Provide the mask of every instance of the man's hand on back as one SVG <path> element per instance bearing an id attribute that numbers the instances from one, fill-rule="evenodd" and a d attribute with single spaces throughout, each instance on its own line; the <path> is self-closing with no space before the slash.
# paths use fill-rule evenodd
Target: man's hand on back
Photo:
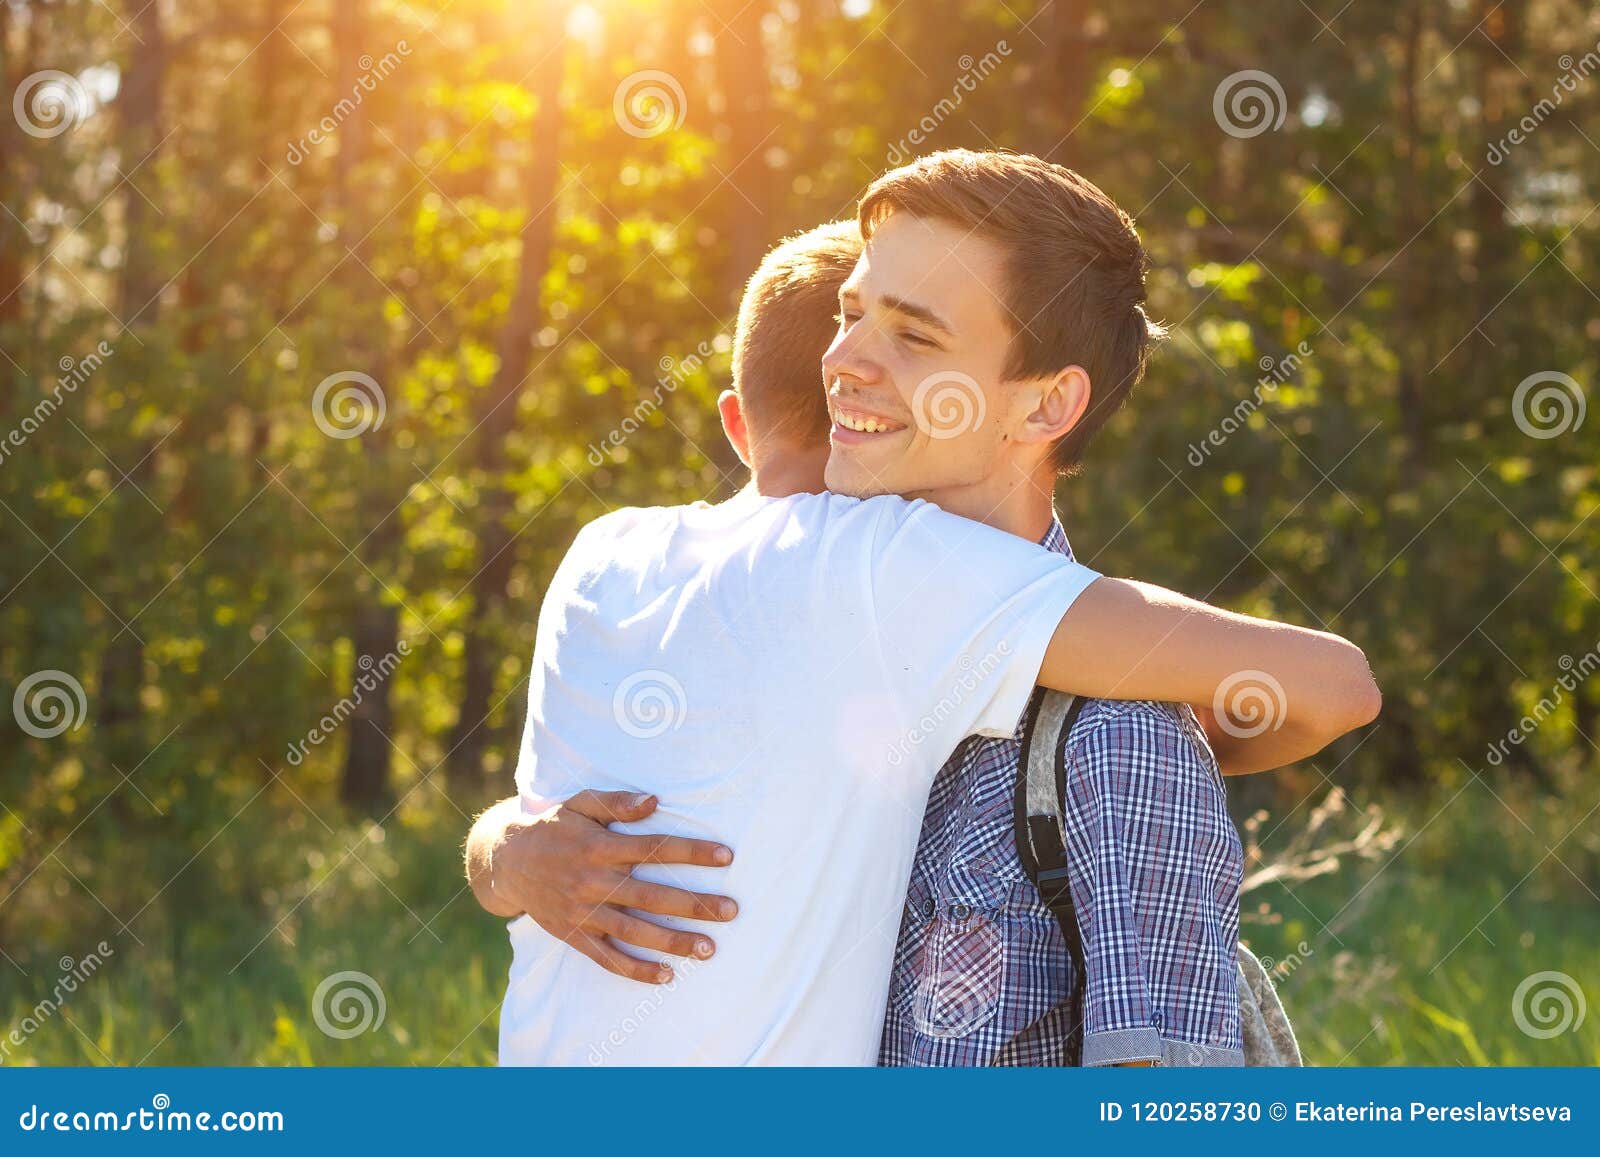
<path id="1" fill-rule="evenodd" d="M 478 818 L 466 842 L 467 875 L 475 895 L 487 912 L 507 919 L 526 913 L 540 926 L 610 972 L 645 983 L 664 983 L 674 976 L 667 963 L 641 959 L 622 950 L 623 946 L 704 960 L 714 952 L 714 943 L 704 934 L 663 927 L 633 914 L 638 912 L 714 921 L 731 920 L 738 908 L 732 899 L 636 880 L 631 873 L 639 863 L 675 863 L 720 867 L 731 863 L 732 851 L 713 842 L 663 835 L 630 835 L 609 831 L 610 823 L 643 819 L 656 810 L 657 799 L 635 793 L 584 791 L 539 816 L 525 816 L 516 797 L 501 801 Z"/>

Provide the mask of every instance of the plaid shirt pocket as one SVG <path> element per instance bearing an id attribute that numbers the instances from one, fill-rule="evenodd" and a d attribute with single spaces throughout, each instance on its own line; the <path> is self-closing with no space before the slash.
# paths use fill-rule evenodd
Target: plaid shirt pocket
<path id="1" fill-rule="evenodd" d="M 944 895 L 936 897 L 931 890 L 923 889 L 911 899 L 922 906 L 916 914 L 923 923 L 920 959 L 912 961 L 902 983 L 901 1006 L 918 1033 L 941 1041 L 972 1037 L 994 1021 L 1003 1004 L 1008 966 L 1008 910 L 1014 889 L 1022 880 L 969 865 L 953 866 Z"/>

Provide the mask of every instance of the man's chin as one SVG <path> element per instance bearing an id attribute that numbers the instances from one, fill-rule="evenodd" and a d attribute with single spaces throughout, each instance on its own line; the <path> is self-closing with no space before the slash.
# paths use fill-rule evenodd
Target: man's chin
<path id="1" fill-rule="evenodd" d="M 893 492 L 884 480 L 874 473 L 848 461 L 841 461 L 839 451 L 835 450 L 831 456 L 824 473 L 825 484 L 830 492 L 846 496 L 864 499 Z"/>

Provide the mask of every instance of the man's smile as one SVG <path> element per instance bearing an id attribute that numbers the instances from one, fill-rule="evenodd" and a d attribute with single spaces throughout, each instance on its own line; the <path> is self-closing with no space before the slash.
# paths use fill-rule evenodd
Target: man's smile
<path id="1" fill-rule="evenodd" d="M 885 435 L 900 432 L 907 428 L 906 424 L 882 415 L 859 409 L 848 407 L 835 403 L 831 407 L 833 422 L 831 434 L 836 443 L 851 444 L 860 444 Z"/>

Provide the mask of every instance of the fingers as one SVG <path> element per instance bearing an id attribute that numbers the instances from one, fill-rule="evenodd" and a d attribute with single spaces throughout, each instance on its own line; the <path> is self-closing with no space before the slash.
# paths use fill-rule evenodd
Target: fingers
<path id="1" fill-rule="evenodd" d="M 658 801 L 654 795 L 630 792 L 585 790 L 568 799 L 563 806 L 579 814 L 603 824 L 636 820 L 646 817 L 656 809 Z"/>
<path id="2" fill-rule="evenodd" d="M 606 970 L 624 978 L 647 984 L 657 984 L 669 982 L 674 978 L 669 966 L 659 962 L 639 959 L 626 954 L 604 939 L 582 934 L 573 937 L 569 942 L 575 949 Z"/>
<path id="3" fill-rule="evenodd" d="M 604 909 L 590 922 L 602 928 L 613 943 L 633 948 L 648 950 L 676 956 L 708 959 L 716 951 L 713 942 L 707 937 L 693 932 L 663 927 L 627 914 L 617 909 Z"/>
<path id="4" fill-rule="evenodd" d="M 610 902 L 618 906 L 658 915 L 722 922 L 732 920 L 738 913 L 738 904 L 728 897 L 697 893 L 666 885 L 644 882 L 630 877 L 616 885 L 610 896 Z"/>
<path id="5" fill-rule="evenodd" d="M 647 835 L 619 835 L 607 846 L 615 862 L 633 864 L 648 862 L 659 863 L 689 864 L 710 867 L 725 867 L 733 862 L 732 850 L 716 842 L 669 835 L 651 834 Z"/>

